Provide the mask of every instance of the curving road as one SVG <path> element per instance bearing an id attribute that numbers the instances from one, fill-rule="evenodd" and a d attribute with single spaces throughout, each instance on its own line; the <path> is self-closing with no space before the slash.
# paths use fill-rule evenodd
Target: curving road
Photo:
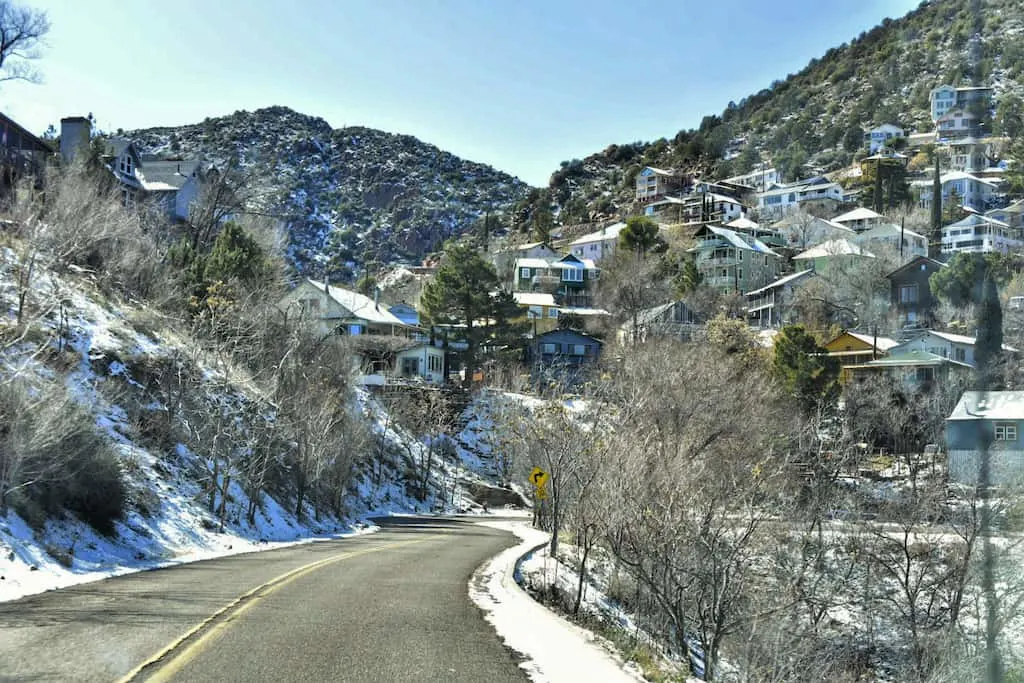
<path id="1" fill-rule="evenodd" d="M 0 604 L 0 680 L 367 681 L 523 682 L 528 679 L 468 597 L 467 585 L 473 571 L 486 559 L 515 544 L 512 534 L 453 519 L 398 518 L 380 521 L 384 529 L 376 534 L 212 560 L 124 576 Z"/>

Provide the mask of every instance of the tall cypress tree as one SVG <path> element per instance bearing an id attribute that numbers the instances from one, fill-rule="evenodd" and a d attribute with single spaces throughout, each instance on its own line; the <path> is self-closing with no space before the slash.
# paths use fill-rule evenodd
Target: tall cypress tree
<path id="1" fill-rule="evenodd" d="M 883 196 L 882 173 L 882 165 L 879 160 L 876 160 L 874 171 L 875 172 L 874 185 L 873 208 L 875 212 L 880 213 L 883 211 Z"/>
<path id="2" fill-rule="evenodd" d="M 932 193 L 931 218 L 931 236 L 929 242 L 929 256 L 933 258 L 938 258 L 941 253 L 942 204 L 942 186 L 940 177 L 939 160 L 939 155 L 935 153 L 934 171 Z"/>
<path id="3" fill-rule="evenodd" d="M 1003 340 L 1002 315 L 997 286 L 991 272 L 986 272 L 978 309 L 977 326 L 977 336 L 975 344 L 975 360 L 980 384 L 979 389 L 988 388 L 1001 355 Z"/>

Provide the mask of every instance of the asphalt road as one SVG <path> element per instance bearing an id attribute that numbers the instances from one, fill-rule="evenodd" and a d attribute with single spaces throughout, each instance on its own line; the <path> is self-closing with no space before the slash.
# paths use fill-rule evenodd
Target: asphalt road
<path id="1" fill-rule="evenodd" d="M 105 580 L 0 604 L 0 680 L 68 680 L 97 681 L 134 680 L 228 681 L 522 682 L 528 679 L 468 597 L 467 585 L 472 573 L 483 561 L 515 543 L 511 534 L 456 519 L 388 519 L 383 531 L 370 535 L 205 561 Z"/>

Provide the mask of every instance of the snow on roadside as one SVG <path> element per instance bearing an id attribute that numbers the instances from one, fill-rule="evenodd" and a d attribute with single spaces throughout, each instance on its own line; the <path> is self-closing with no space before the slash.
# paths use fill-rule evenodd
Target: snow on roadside
<path id="1" fill-rule="evenodd" d="M 606 683 L 644 681 L 637 669 L 618 660 L 600 645 L 594 634 L 570 623 L 536 602 L 516 583 L 514 574 L 518 559 L 529 551 L 546 542 L 549 535 L 520 522 L 485 521 L 479 524 L 512 532 L 522 540 L 519 545 L 505 550 L 480 567 L 473 575 L 469 588 L 470 597 L 485 613 L 485 617 L 494 627 L 507 646 L 523 655 L 526 659 L 521 665 L 534 683 L 554 683 L 582 681 L 599 681 Z"/>

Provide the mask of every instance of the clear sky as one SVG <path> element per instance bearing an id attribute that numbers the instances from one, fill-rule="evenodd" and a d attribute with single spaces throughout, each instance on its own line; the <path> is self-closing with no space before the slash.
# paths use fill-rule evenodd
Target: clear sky
<path id="1" fill-rule="evenodd" d="M 699 124 L 700 119 L 802 68 L 808 61 L 889 17 L 899 17 L 917 5 L 919 0 L 645 0 L 174 0 L 17 0 L 48 11 L 53 27 L 40 65 L 45 84 L 0 83 L 0 109 L 37 133 L 64 116 L 92 113 L 105 130 L 191 123 L 213 116 L 278 104 L 326 119 L 332 126 L 362 125 L 409 134 L 471 160 L 487 163 L 541 186 L 560 161 L 588 155 L 614 143 L 656 139 Z"/>

